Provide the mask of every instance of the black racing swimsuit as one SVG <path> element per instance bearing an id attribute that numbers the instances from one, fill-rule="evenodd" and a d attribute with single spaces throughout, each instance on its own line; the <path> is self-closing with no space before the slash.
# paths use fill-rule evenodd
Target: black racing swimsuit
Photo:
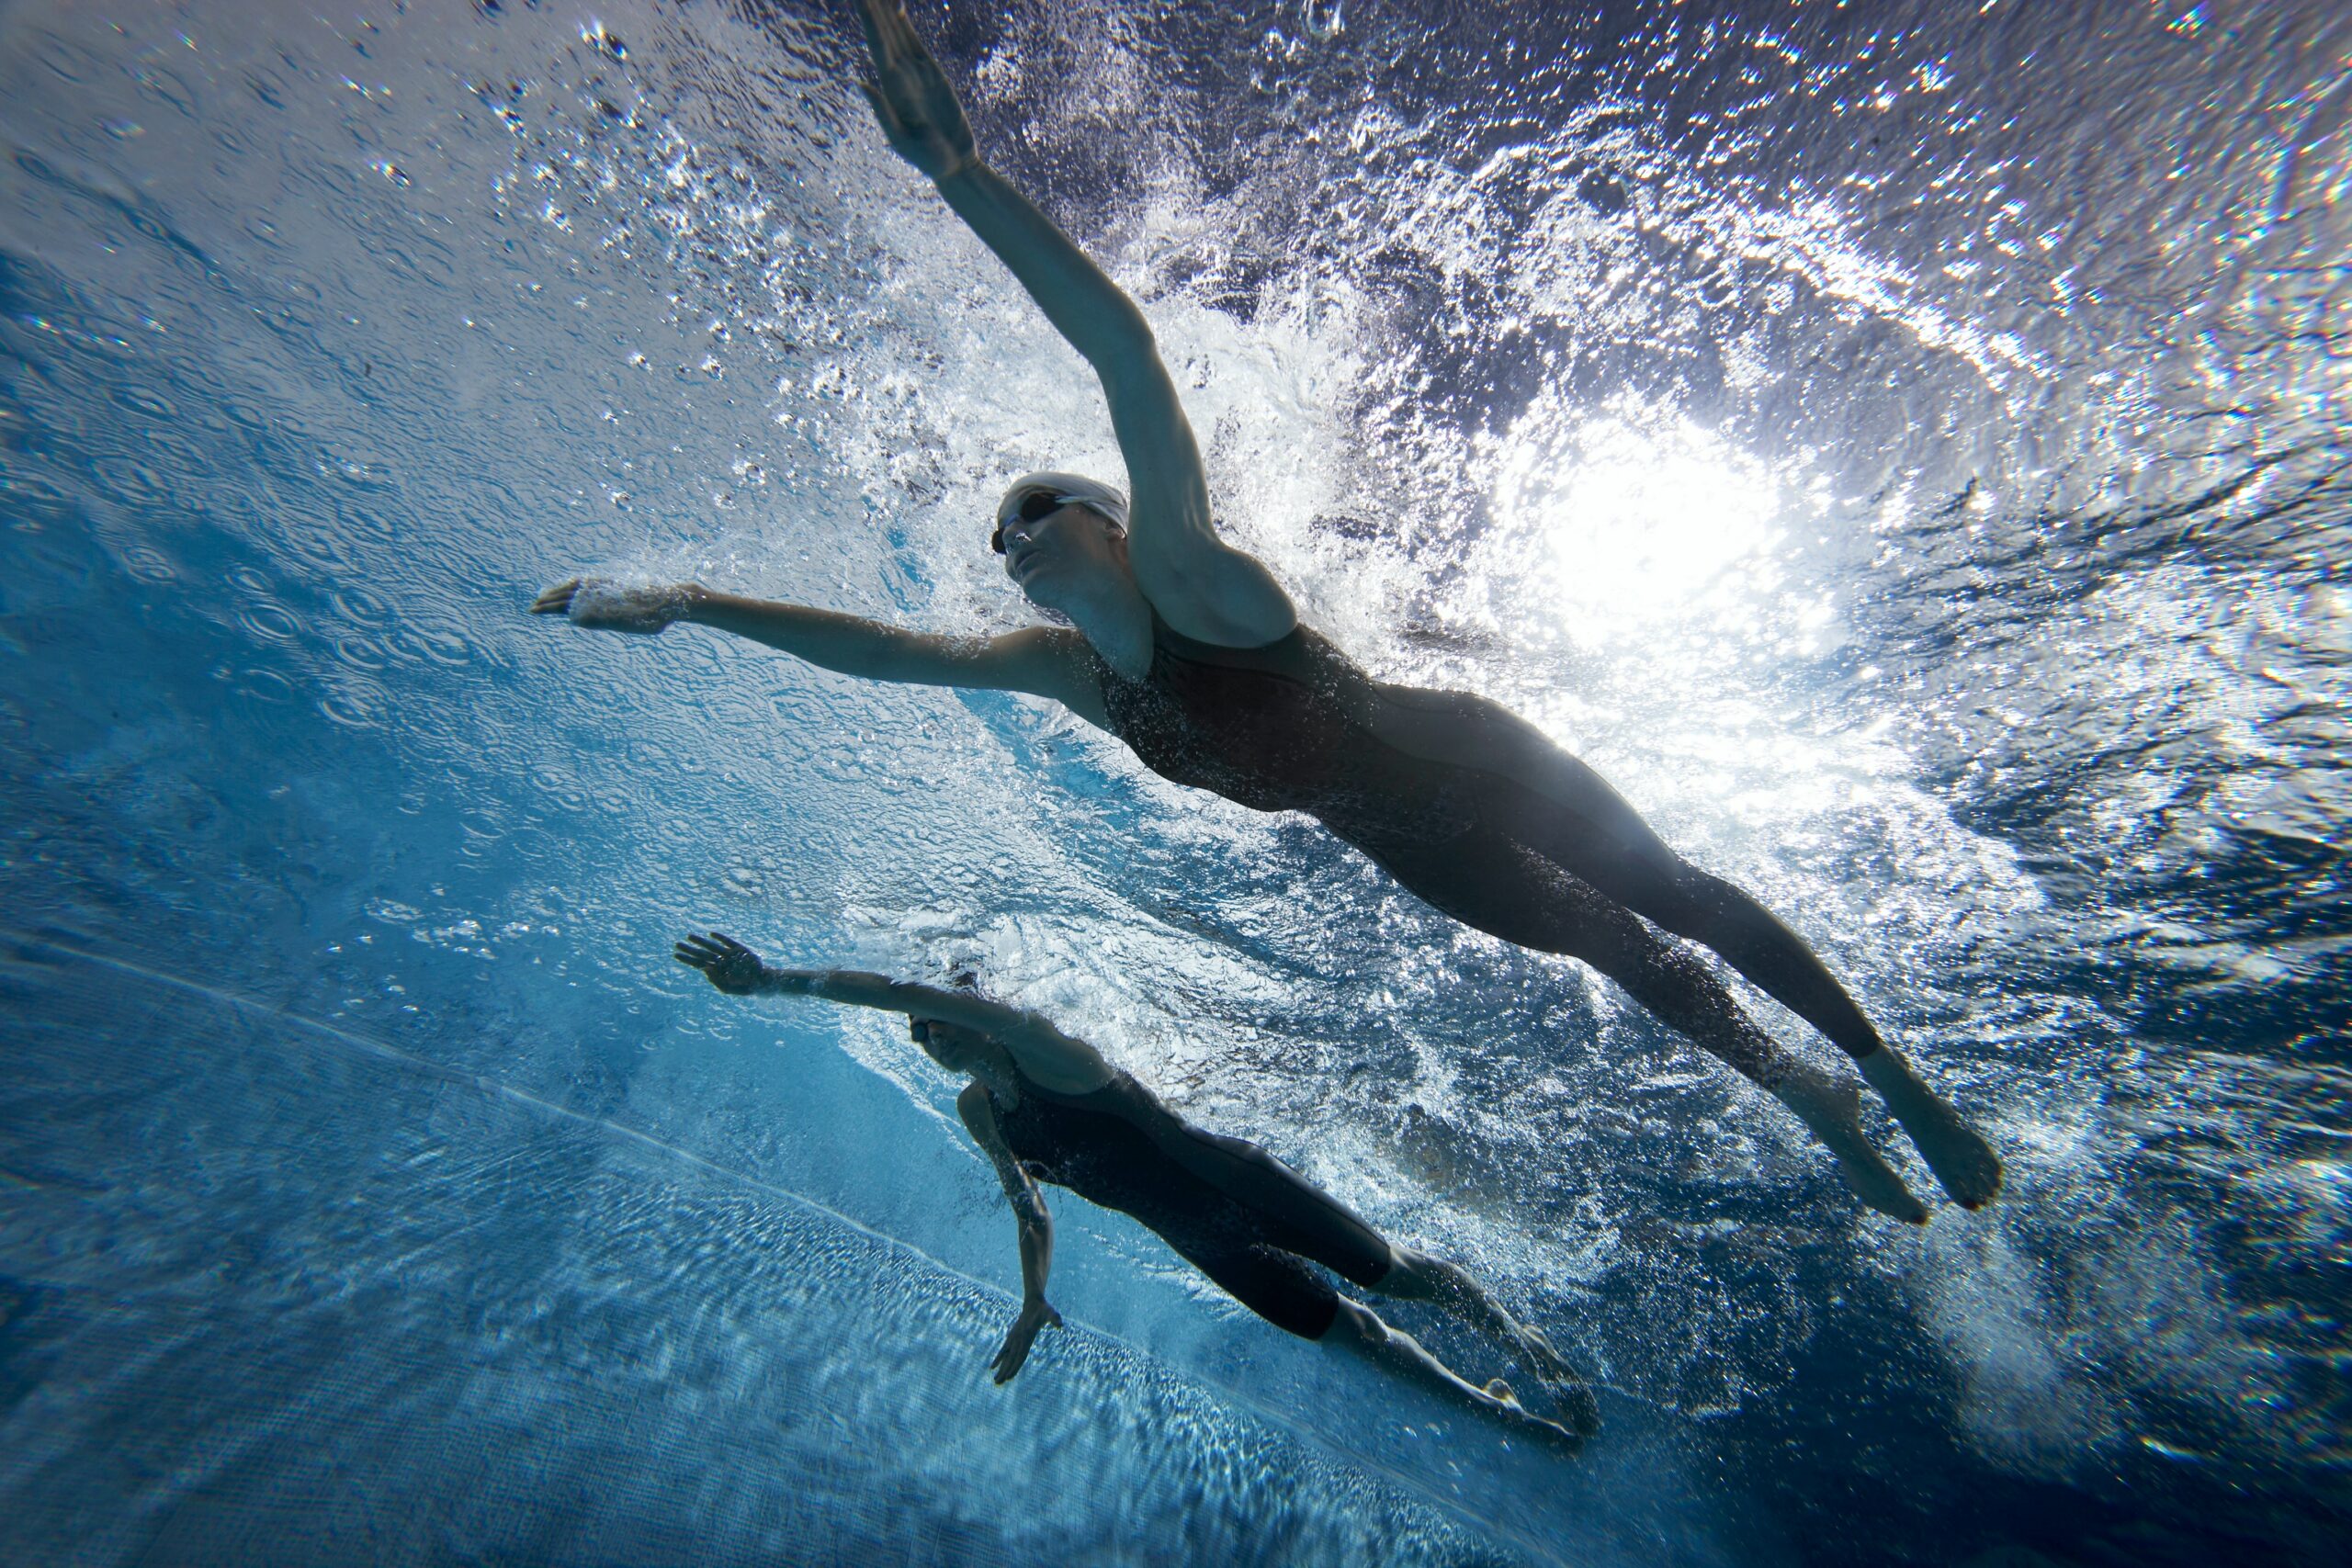
<path id="1" fill-rule="evenodd" d="M 1477 826 L 1480 815 L 1473 774 L 1457 765 L 1416 758 L 1376 736 L 1378 722 L 1430 704 L 1470 700 L 1375 683 L 1321 636 L 1302 625 L 1273 643 L 1244 649 L 1201 643 L 1176 632 L 1154 615 L 1154 661 L 1143 681 L 1128 681 L 1097 659 L 1097 673 L 1113 730 L 1154 771 L 1176 782 L 1209 790 L 1259 811 L 1297 810 L 1316 816 L 1342 838 L 1378 856 L 1379 846 L 1452 839 Z"/>
<path id="2" fill-rule="evenodd" d="M 1308 1262 L 1320 1263 L 1361 1286 L 1375 1286 L 1391 1267 L 1389 1245 L 1363 1221 L 1254 1145 L 1205 1132 L 1184 1122 L 1128 1075 L 1120 1072 L 1102 1088 L 1076 1096 L 1047 1089 L 1023 1078 L 1016 1106 L 989 1095 L 997 1127 L 1011 1151 L 1033 1175 L 1137 1219 L 1247 1307 L 1286 1331 L 1310 1338 L 1321 1338 L 1338 1314 L 1336 1291 Z"/>
<path id="3" fill-rule="evenodd" d="M 1265 812 L 1295 810 L 1311 815 L 1446 914 L 1511 942 L 1556 953 L 1579 951 L 1561 930 L 1568 920 L 1553 868 L 1570 869 L 1590 884 L 1655 882 L 1611 847 L 1637 847 L 1672 857 L 1605 781 L 1501 706 L 1471 694 L 1376 683 L 1321 636 L 1302 625 L 1271 644 L 1243 649 L 1202 643 L 1176 632 L 1155 615 L 1153 662 L 1143 681 L 1128 681 L 1096 657 L 1097 675 L 1112 729 L 1157 773 Z M 1571 786 L 1582 809 L 1548 799 L 1488 766 L 1514 754 L 1533 757 Z"/>

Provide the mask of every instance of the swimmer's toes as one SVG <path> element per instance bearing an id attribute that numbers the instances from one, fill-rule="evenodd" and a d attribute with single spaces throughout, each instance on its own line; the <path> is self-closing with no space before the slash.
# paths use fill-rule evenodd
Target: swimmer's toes
<path id="1" fill-rule="evenodd" d="M 1586 1443 L 1586 1435 L 1560 1423 L 1532 1416 L 1526 1417 L 1525 1427 L 1534 1436 L 1566 1456 L 1573 1457 L 1580 1454 Z"/>

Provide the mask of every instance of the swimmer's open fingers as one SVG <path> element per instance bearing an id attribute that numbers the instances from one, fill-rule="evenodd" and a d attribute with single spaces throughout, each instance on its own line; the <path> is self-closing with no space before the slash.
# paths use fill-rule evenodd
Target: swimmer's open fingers
<path id="1" fill-rule="evenodd" d="M 900 63 L 912 57 L 928 57 L 928 52 L 914 31 L 899 0 L 856 0 L 870 53 L 878 68 Z"/>
<path id="2" fill-rule="evenodd" d="M 756 987 L 764 966 L 753 951 L 722 933 L 714 931 L 705 935 L 691 933 L 673 943 L 673 957 L 681 963 L 702 971 L 715 987 L 729 994 L 747 994 Z"/>
<path id="3" fill-rule="evenodd" d="M 709 942 L 717 948 L 725 963 L 755 972 L 762 963 L 756 953 L 741 942 L 721 932 L 714 931 L 708 933 Z"/>
<path id="4" fill-rule="evenodd" d="M 882 3 L 878 0 L 857 0 L 857 7 L 870 55 L 878 67 L 891 61 L 897 49 L 896 24 L 905 22 L 902 6 L 894 3 Z"/>

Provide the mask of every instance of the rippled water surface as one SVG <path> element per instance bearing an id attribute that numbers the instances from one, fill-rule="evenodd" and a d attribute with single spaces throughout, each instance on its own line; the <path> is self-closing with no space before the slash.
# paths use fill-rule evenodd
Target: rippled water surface
<path id="1" fill-rule="evenodd" d="M 983 543 L 996 491 L 1022 468 L 1121 469 L 1084 367 L 872 129 L 846 13 L 756 3 L 0 4 L 0 1543 L 21 1561 L 1910 1562 L 1995 1565 L 2327 1561 L 2347 1521 L 2352 928 L 2344 912 L 2352 621 L 2352 14 L 2321 2 L 918 7 L 992 155 L 1143 300 L 1203 438 L 1223 527 L 1290 582 L 1307 616 L 1381 676 L 1487 692 L 1598 765 L 1691 857 L 1761 892 L 2003 1147 L 2008 1193 L 1916 1232 L 1863 1215 L 1789 1118 L 1580 969 L 1452 928 L 1317 830 L 1169 786 L 1096 734 L 1022 698 L 863 686 L 688 628 L 651 640 L 587 636 L 521 614 L 537 587 L 580 570 L 684 577 L 953 632 L 1028 618 Z M 1261 1140 L 1395 1233 L 1464 1258 L 1600 1373 L 1607 1432 L 1574 1464 L 1515 1450 L 1241 1315 L 1136 1227 L 1064 1200 L 1055 1297 L 1070 1319 L 1010 1390 L 984 1376 L 1016 1273 L 1011 1228 L 933 1072 L 885 1018 L 732 1005 L 665 960 L 676 931 L 718 924 L 771 953 L 934 976 L 975 962 L 1213 1126 Z"/>

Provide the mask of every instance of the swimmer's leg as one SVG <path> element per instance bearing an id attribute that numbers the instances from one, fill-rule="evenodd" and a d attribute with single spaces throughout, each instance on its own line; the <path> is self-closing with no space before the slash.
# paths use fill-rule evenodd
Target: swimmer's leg
<path id="1" fill-rule="evenodd" d="M 1543 1335 L 1516 1320 L 1460 1267 L 1389 1241 L 1358 1215 L 1255 1145 L 1207 1132 L 1163 1111 L 1162 1146 L 1185 1168 L 1233 1201 L 1282 1252 L 1318 1263 L 1354 1283 L 1396 1299 L 1426 1301 L 1445 1308 L 1522 1359 L 1558 1400 L 1572 1427 L 1587 1435 L 1598 1427 L 1598 1411 L 1589 1389 Z M 1229 1261 L 1213 1257 L 1200 1266 L 1263 1315 L 1281 1321 L 1263 1289 L 1237 1278 Z"/>
<path id="2" fill-rule="evenodd" d="M 1462 1403 L 1512 1429 L 1573 1449 L 1583 1442 L 1580 1434 L 1526 1411 L 1500 1382 L 1480 1388 L 1460 1378 L 1407 1335 L 1385 1325 L 1369 1308 L 1338 1294 L 1329 1280 L 1304 1258 L 1262 1237 L 1252 1212 L 1223 1200 L 1213 1200 L 1186 1222 L 1155 1225 L 1172 1248 L 1259 1317 L 1290 1334 L 1356 1354 L 1438 1394 Z"/>
<path id="3" fill-rule="evenodd" d="M 1802 1017 L 1854 1058 L 1951 1198 L 1973 1210 L 1990 1201 L 2001 1186 L 2001 1163 L 1989 1143 L 1965 1124 L 1955 1108 L 1934 1094 L 1885 1043 L 1858 1004 L 1805 941 L 1750 894 L 1682 860 L 1601 775 L 1499 705 L 1467 694 L 1383 686 L 1369 722 L 1381 738 L 1417 756 L 1462 763 L 1488 775 L 1478 798 L 1489 826 L 1530 846 L 1562 869 L 1663 929 L 1712 949 L 1745 977 Z M 1794 1085 L 1797 1099 L 1782 1096 L 1831 1146 L 1860 1140 L 1847 1089 L 1826 1079 Z"/>
<path id="4" fill-rule="evenodd" d="M 1599 1410 L 1589 1387 L 1541 1332 L 1511 1316 L 1473 1277 L 1454 1263 L 1393 1243 L 1391 1269 L 1374 1287 L 1393 1299 L 1431 1302 L 1463 1319 L 1520 1358 L 1559 1401 L 1564 1421 L 1580 1435 L 1589 1436 L 1599 1428 Z"/>
<path id="5" fill-rule="evenodd" d="M 1732 883 L 1693 867 L 1654 839 L 1655 851 L 1633 853 L 1611 845 L 1586 864 L 1570 865 L 1602 891 L 1668 931 L 1710 948 L 1749 981 L 1805 1020 L 1849 1055 L 1859 1058 L 1881 1047 L 1882 1037 L 1856 1001 L 1809 945 L 1766 907 Z"/>
<path id="6" fill-rule="evenodd" d="M 1564 751 L 1542 761 L 1543 784 L 1501 780 L 1483 792 L 1482 803 L 1497 826 L 1657 926 L 1713 950 L 1746 979 L 1780 1001 L 1854 1057 L 1879 1048 L 1881 1036 L 1865 1013 L 1807 942 L 1767 908 L 1737 886 L 1684 862 L 1597 773 Z"/>
<path id="7" fill-rule="evenodd" d="M 1987 1141 L 1965 1124 L 1957 1110 L 1932 1091 L 1881 1035 L 1810 948 L 1765 908 L 1729 883 L 1691 867 L 1653 840 L 1655 850 L 1637 856 L 1613 853 L 1593 856 L 1588 878 L 1601 891 L 1664 929 L 1711 947 L 1742 975 L 1815 1025 L 1854 1059 L 1862 1077 L 1883 1098 L 1949 1195 L 1967 1208 L 1980 1208 L 1998 1192 L 2001 1163 Z M 1821 1117 L 1833 1118 L 1841 1128 L 1851 1122 L 1852 1089 L 1826 1081 L 1800 1088 L 1815 1112 L 1806 1119 L 1818 1132 Z"/>
<path id="8" fill-rule="evenodd" d="M 1909 1223 L 1924 1224 L 1928 1213 L 1861 1134 L 1857 1090 L 1791 1054 L 1746 1015 L 1721 979 L 1697 955 L 1530 848 L 1495 833 L 1475 832 L 1434 847 L 1413 846 L 1374 855 L 1401 883 L 1446 914 L 1516 944 L 1580 959 L 1614 981 L 1646 1010 L 1782 1100 L 1838 1159 L 1842 1177 L 1866 1205 Z"/>
<path id="9" fill-rule="evenodd" d="M 1731 884 L 1687 865 L 1658 843 L 1654 855 L 1600 857 L 1606 874 L 1592 875 L 1596 886 L 1665 929 L 1709 946 L 1748 979 L 1818 1027 L 1852 1057 L 1864 1080 L 1877 1090 L 1949 1195 L 1968 1209 L 1981 1208 L 2000 1190 L 2002 1165 L 1988 1141 L 1967 1125 L 1957 1110 L 1926 1085 L 1893 1046 L 1888 1045 L 1806 944 L 1759 904 Z M 1823 1111 L 1850 1123 L 1851 1088 L 1824 1082 L 1800 1090 Z"/>
<path id="10" fill-rule="evenodd" d="M 1390 1374 L 1467 1407 L 1512 1434 L 1527 1436 L 1572 1454 L 1581 1450 L 1587 1434 L 1527 1412 L 1506 1384 L 1498 1379 L 1481 1388 L 1460 1377 L 1406 1333 L 1384 1322 L 1371 1308 L 1341 1296 L 1329 1326 L 1317 1338 L 1320 1343 L 1363 1359 Z"/>
<path id="11" fill-rule="evenodd" d="M 1478 795 L 1487 825 L 1533 848 L 1564 869 L 1664 929 L 1713 950 L 1738 972 L 1858 1058 L 1878 1048 L 1881 1037 L 1861 1010 L 1806 942 L 1751 895 L 1683 861 L 1602 775 L 1503 706 L 1468 694 L 1382 686 L 1372 721 L 1376 735 L 1413 755 L 1457 763 L 1487 776 Z"/>

